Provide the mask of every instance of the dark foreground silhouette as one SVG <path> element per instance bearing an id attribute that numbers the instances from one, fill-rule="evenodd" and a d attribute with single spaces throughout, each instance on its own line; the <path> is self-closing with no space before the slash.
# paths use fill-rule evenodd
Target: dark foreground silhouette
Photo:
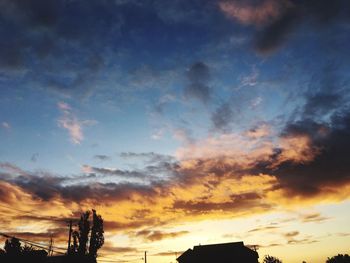
<path id="1" fill-rule="evenodd" d="M 96 259 L 88 256 L 71 255 L 55 256 L 48 257 L 46 251 L 42 250 L 38 250 L 37 253 L 30 254 L 24 255 L 11 256 L 7 255 L 1 255 L 0 258 L 0 262 L 3 263 L 97 263 Z"/>
<path id="2" fill-rule="evenodd" d="M 255 249 L 254 250 L 246 246 L 245 247 L 243 242 L 235 242 L 233 243 L 214 244 L 208 245 L 202 245 L 196 246 L 195 245 L 193 249 L 189 249 L 179 256 L 176 260 L 180 263 L 218 263 L 216 262 L 225 263 L 258 263 L 259 256 Z M 350 256 L 347 254 L 339 254 L 327 259 L 324 263 L 350 263 Z M 284 263 L 279 258 L 269 255 L 265 255 L 261 262 L 264 263 Z M 304 260 L 303 263 L 307 263 Z"/>
<path id="3" fill-rule="evenodd" d="M 70 220 L 70 225 L 67 250 L 66 253 L 49 248 L 46 250 L 44 246 L 34 242 L 18 238 L 2 233 L 0 234 L 8 238 L 5 242 L 4 249 L 0 249 L 0 263 L 96 263 L 97 251 L 104 245 L 104 237 L 103 220 L 101 216 L 97 214 L 95 210 L 92 210 L 92 213 L 88 211 L 82 214 L 80 219 L 78 222 L 78 228 L 74 230 L 72 227 L 72 220 Z M 52 256 L 52 252 L 62 254 L 59 256 Z M 21 241 L 26 245 L 22 246 Z M 90 221 L 90 216 L 92 217 Z"/>
<path id="4" fill-rule="evenodd" d="M 236 242 L 232 243 L 228 243 L 207 245 L 202 245 L 196 246 L 192 249 L 189 249 L 177 258 L 178 263 L 211 263 L 215 262 L 226 263 L 242 262 L 247 263 L 258 263 L 259 254 L 256 251 L 244 246 L 243 242 Z"/>

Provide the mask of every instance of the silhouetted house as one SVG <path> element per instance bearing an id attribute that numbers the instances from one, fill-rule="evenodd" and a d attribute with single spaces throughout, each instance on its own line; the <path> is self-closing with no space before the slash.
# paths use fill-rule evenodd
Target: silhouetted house
<path id="1" fill-rule="evenodd" d="M 46 262 L 47 263 L 96 263 L 96 260 L 97 259 L 86 256 L 70 255 L 72 256 L 61 255 L 63 256 L 55 256 L 47 257 Z"/>
<path id="2" fill-rule="evenodd" d="M 193 249 L 189 249 L 177 258 L 178 263 L 243 263 L 258 263 L 258 259 L 259 257 L 257 252 L 245 246 L 244 246 L 243 242 L 235 242 L 233 243 L 227 243 L 206 245 L 202 245 L 196 246 L 195 245 Z"/>

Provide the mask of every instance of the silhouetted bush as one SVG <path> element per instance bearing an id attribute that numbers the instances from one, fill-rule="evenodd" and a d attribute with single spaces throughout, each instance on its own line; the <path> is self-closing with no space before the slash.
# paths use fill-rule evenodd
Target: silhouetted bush
<path id="1" fill-rule="evenodd" d="M 327 259 L 326 263 L 350 263 L 350 256 L 347 254 L 339 254 L 337 255 Z"/>
<path id="2" fill-rule="evenodd" d="M 263 260 L 263 263 L 282 263 L 282 262 L 281 260 L 277 258 L 272 256 L 266 255 Z"/>

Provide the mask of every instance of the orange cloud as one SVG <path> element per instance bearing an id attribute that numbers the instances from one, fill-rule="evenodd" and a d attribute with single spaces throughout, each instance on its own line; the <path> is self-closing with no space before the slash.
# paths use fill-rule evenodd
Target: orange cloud
<path id="1" fill-rule="evenodd" d="M 245 1 L 230 0 L 219 2 L 219 6 L 222 12 L 223 12 L 229 17 L 236 20 L 242 24 L 251 25 L 262 26 L 272 22 L 279 18 L 283 12 L 285 8 L 289 6 L 290 2 L 286 0 L 267 0 L 259 1 L 259 3 L 254 3 L 251 1 Z"/>

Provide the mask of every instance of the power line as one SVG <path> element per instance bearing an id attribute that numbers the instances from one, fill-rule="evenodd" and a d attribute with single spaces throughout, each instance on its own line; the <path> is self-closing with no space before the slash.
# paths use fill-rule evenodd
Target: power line
<path id="1" fill-rule="evenodd" d="M 48 247 L 45 246 L 39 243 L 38 243 L 24 239 L 20 238 L 10 235 L 0 232 L 0 236 L 1 235 L 7 238 L 14 238 L 18 239 L 18 240 L 35 247 L 40 248 L 46 250 L 48 250 Z M 65 253 L 57 251 L 52 249 L 52 251 L 58 254 L 62 254 L 65 255 Z"/>

